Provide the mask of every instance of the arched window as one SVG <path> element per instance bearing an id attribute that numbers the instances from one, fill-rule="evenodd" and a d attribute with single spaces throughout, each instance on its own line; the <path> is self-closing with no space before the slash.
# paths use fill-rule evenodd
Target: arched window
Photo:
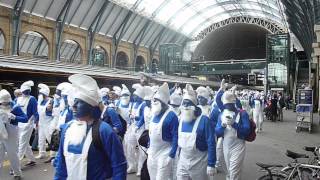
<path id="1" fill-rule="evenodd" d="M 108 55 L 105 49 L 100 46 L 96 46 L 93 51 L 93 60 L 92 65 L 103 66 L 108 66 Z"/>
<path id="2" fill-rule="evenodd" d="M 48 42 L 46 38 L 44 36 L 37 32 L 33 31 L 28 31 L 22 35 L 19 40 L 19 51 L 20 55 L 31 56 L 35 57 L 39 57 L 43 58 L 48 59 Z"/>
<path id="3" fill-rule="evenodd" d="M 141 56 L 137 56 L 135 64 L 135 70 L 136 72 L 143 71 L 144 71 L 145 61 L 145 59 Z"/>
<path id="4" fill-rule="evenodd" d="M 5 43 L 5 39 L 3 31 L 0 29 L 0 53 L 4 53 Z"/>
<path id="5" fill-rule="evenodd" d="M 121 51 L 117 53 L 116 60 L 116 68 L 121 69 L 128 69 L 128 63 L 129 59 L 126 53 L 122 51 Z"/>
<path id="6" fill-rule="evenodd" d="M 65 62 L 81 64 L 82 62 L 82 50 L 80 46 L 77 42 L 73 40 L 67 39 L 62 44 L 60 50 L 60 60 Z"/>

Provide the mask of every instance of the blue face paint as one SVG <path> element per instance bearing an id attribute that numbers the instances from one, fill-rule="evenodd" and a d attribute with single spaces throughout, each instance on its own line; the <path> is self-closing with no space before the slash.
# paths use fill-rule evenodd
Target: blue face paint
<path id="1" fill-rule="evenodd" d="M 61 97 L 61 91 L 62 90 L 56 89 L 56 93 L 54 93 Z"/>
<path id="2" fill-rule="evenodd" d="M 78 118 L 82 118 L 88 116 L 89 116 L 93 117 L 95 110 L 96 112 L 95 107 L 94 107 L 87 103 L 79 99 L 75 99 L 75 102 L 73 107 L 75 111 L 75 117 Z"/>
<path id="3" fill-rule="evenodd" d="M 198 101 L 199 105 L 204 106 L 208 104 L 208 100 L 204 97 L 202 96 L 198 96 Z"/>
<path id="4" fill-rule="evenodd" d="M 30 95 L 31 91 L 32 90 L 26 90 L 22 92 L 23 94 L 27 96 Z"/>
<path id="5" fill-rule="evenodd" d="M 182 106 L 186 107 L 191 106 L 197 107 L 196 106 L 192 101 L 188 99 L 184 99 L 182 103 Z"/>
<path id="6" fill-rule="evenodd" d="M 145 100 L 146 105 L 147 107 L 151 107 L 151 100 Z"/>

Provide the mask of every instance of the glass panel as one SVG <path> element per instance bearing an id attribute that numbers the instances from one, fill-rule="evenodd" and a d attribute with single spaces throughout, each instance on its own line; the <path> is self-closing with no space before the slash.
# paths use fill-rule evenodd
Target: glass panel
<path id="1" fill-rule="evenodd" d="M 143 0 L 139 5 L 137 8 L 137 12 L 141 13 L 142 14 L 147 16 L 151 16 L 154 11 L 166 0 Z"/>
<path id="2" fill-rule="evenodd" d="M 170 24 L 172 24 L 174 28 L 178 28 L 191 17 L 197 14 L 196 13 L 196 12 L 190 8 L 188 8 L 186 9 L 180 13 L 173 19 L 173 23 Z"/>
<path id="3" fill-rule="evenodd" d="M 284 34 L 274 35 L 269 34 L 267 37 L 267 68 L 268 85 L 271 87 L 283 87 L 285 88 L 288 84 L 288 65 L 289 61 L 290 43 L 289 35 L 288 34 Z"/>
<path id="4" fill-rule="evenodd" d="M 184 6 L 184 2 L 183 4 L 180 0 L 171 0 L 170 3 L 169 3 L 159 12 L 160 13 L 156 15 L 156 19 L 160 21 L 161 22 L 166 23 L 169 19 L 171 16 L 175 14 L 177 10 Z"/>

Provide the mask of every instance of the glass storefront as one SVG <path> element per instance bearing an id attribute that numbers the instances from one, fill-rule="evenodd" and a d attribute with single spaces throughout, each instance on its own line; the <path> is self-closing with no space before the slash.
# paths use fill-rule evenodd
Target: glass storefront
<path id="1" fill-rule="evenodd" d="M 287 89 L 287 88 L 289 84 L 288 80 L 288 75 L 290 47 L 290 39 L 289 34 L 270 34 L 268 35 L 267 36 L 267 57 L 266 55 L 267 63 L 267 70 L 268 84 L 268 88 L 283 88 Z"/>

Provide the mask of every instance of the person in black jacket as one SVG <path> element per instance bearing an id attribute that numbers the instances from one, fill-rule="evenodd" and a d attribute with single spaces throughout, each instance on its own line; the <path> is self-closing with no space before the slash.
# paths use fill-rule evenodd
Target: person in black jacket
<path id="1" fill-rule="evenodd" d="M 283 96 L 281 92 L 279 92 L 278 95 L 278 119 L 279 121 L 283 121 L 283 110 L 285 107 L 285 101 Z"/>
<path id="2" fill-rule="evenodd" d="M 278 101 L 277 94 L 274 94 L 272 99 L 271 100 L 271 111 L 272 117 L 271 119 L 272 121 L 276 121 L 277 117 L 277 107 Z"/>

